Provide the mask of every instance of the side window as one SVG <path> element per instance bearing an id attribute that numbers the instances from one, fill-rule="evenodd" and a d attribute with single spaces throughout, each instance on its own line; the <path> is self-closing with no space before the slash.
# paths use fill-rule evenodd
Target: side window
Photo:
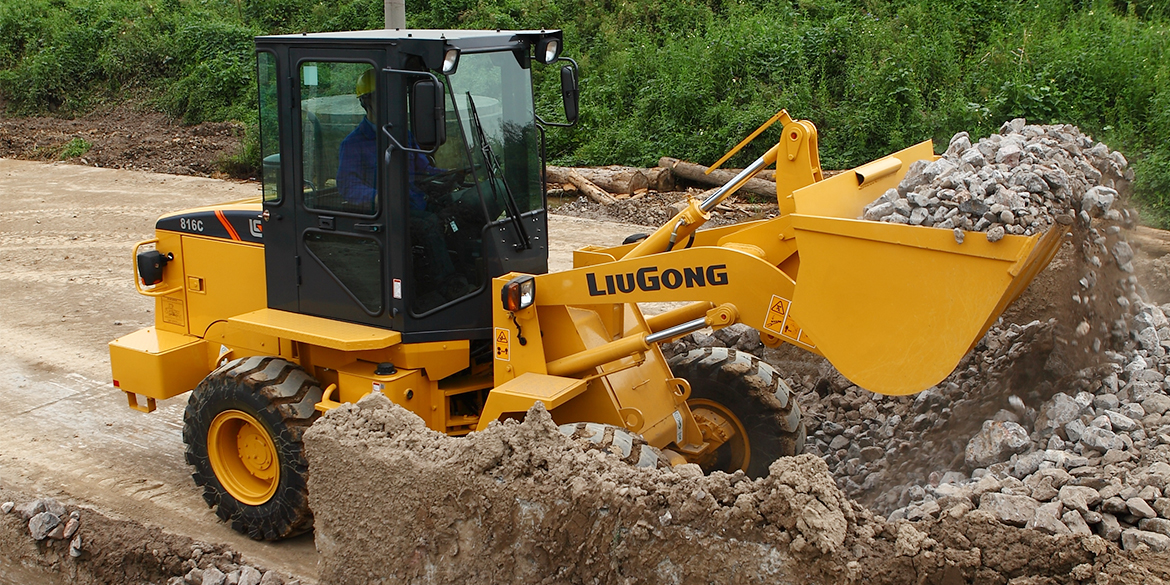
<path id="1" fill-rule="evenodd" d="M 257 55 L 257 73 L 260 119 L 260 141 L 262 161 L 263 199 L 267 202 L 278 201 L 280 197 L 280 168 L 277 89 L 277 75 L 275 54 L 260 51 Z"/>
<path id="2" fill-rule="evenodd" d="M 300 65 L 301 139 L 303 159 L 302 190 L 306 208 L 325 211 L 357 213 L 371 215 L 377 211 L 378 164 L 375 101 L 376 76 L 372 66 L 365 63 L 304 62 Z"/>

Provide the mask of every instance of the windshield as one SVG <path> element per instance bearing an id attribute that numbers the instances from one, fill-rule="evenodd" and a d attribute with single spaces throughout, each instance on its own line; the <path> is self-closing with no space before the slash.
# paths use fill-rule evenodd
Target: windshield
<path id="1" fill-rule="evenodd" d="M 505 218 L 511 203 L 507 200 L 510 194 L 518 211 L 522 213 L 541 208 L 540 162 L 531 89 L 530 71 L 521 66 L 513 51 L 462 55 L 456 73 L 448 77 L 450 89 L 448 99 L 453 99 L 461 129 L 474 166 L 475 179 L 487 202 L 491 221 Z"/>

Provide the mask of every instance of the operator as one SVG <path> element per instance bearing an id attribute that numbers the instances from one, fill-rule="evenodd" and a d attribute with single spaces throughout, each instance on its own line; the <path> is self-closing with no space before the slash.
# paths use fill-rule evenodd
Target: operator
<path id="1" fill-rule="evenodd" d="M 373 202 L 375 198 L 378 173 L 377 141 L 376 76 L 373 68 L 365 71 L 357 81 L 355 92 L 366 114 L 360 123 L 340 144 L 337 186 L 344 201 L 350 205 L 373 211 Z M 425 210 L 427 206 L 426 197 L 416 184 L 416 179 L 441 173 L 446 170 L 434 166 L 425 154 L 408 152 L 408 167 L 411 210 Z M 408 137 L 413 144 L 413 135 Z"/>
<path id="2" fill-rule="evenodd" d="M 355 92 L 366 114 L 359 124 L 340 144 L 337 186 L 340 194 L 347 205 L 369 213 L 374 211 L 379 169 L 377 150 L 377 136 L 376 75 L 374 69 L 368 69 L 360 76 L 356 84 Z M 446 171 L 434 166 L 425 154 L 407 152 L 411 241 L 424 247 L 428 267 L 417 267 L 428 274 L 418 274 L 425 279 L 442 282 L 453 276 L 455 269 L 448 253 L 443 227 L 436 216 L 428 210 L 426 196 L 416 183 L 416 179 L 424 178 Z"/>

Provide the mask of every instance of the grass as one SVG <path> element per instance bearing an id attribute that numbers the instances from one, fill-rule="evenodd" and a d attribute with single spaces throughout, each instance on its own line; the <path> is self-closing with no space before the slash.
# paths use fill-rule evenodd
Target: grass
<path id="1" fill-rule="evenodd" d="M 710 163 L 781 107 L 820 128 L 822 161 L 827 168 L 850 167 L 929 137 L 944 145 L 953 133 L 966 129 L 975 139 L 995 131 L 1004 120 L 1022 116 L 1036 123 L 1073 123 L 1127 155 L 1137 172 L 1136 193 L 1148 223 L 1170 228 L 1170 4 L 1163 0 L 1053 0 L 1038 3 L 996 0 L 406 0 L 409 26 L 440 28 L 564 28 L 568 54 L 581 62 L 582 114 L 578 129 L 549 133 L 550 152 L 559 164 L 653 164 L 662 154 Z M 381 27 L 383 3 L 376 0 L 31 0 L 0 4 L 0 94 L 13 114 L 59 112 L 68 115 L 129 93 L 149 96 L 154 106 L 187 123 L 235 119 L 251 127 L 244 149 L 224 166 L 243 170 L 257 165 L 253 37 L 258 34 Z M 554 72 L 537 71 L 537 110 L 552 114 L 559 99 Z M 777 135 L 770 131 L 728 164 L 739 165 L 758 156 Z"/>
<path id="2" fill-rule="evenodd" d="M 93 145 L 81 137 L 76 137 L 65 144 L 59 156 L 60 160 L 64 160 L 81 157 L 91 149 Z"/>

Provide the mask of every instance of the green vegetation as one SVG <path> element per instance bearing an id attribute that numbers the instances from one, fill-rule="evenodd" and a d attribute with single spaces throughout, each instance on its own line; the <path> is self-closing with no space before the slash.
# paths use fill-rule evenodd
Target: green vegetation
<path id="1" fill-rule="evenodd" d="M 710 163 L 780 108 L 815 122 L 821 132 L 822 161 L 827 169 L 854 165 L 929 137 L 944 144 L 955 131 L 967 130 L 976 138 L 995 131 L 1004 120 L 1022 116 L 1039 123 L 1073 123 L 1127 155 L 1138 173 L 1137 191 L 1149 222 L 1170 227 L 1170 5 L 1164 0 L 1053 0 L 1040 3 L 994 0 L 407 0 L 408 25 L 440 28 L 564 28 L 568 54 L 578 59 L 582 70 L 582 117 L 578 129 L 549 133 L 552 156 L 565 164 L 653 164 L 661 154 Z M 27 0 L 0 4 L 0 96 L 13 114 L 83 111 L 97 102 L 136 96 L 187 123 L 238 118 L 255 127 L 253 34 L 381 27 L 382 1 L 366 0 Z M 538 109 L 551 114 L 559 97 L 555 74 L 538 72 Z M 258 164 L 254 130 L 243 153 L 226 163 L 238 169 Z M 730 164 L 751 160 L 778 136 L 766 134 Z"/>
<path id="2" fill-rule="evenodd" d="M 88 152 L 92 147 L 91 143 L 82 138 L 78 137 L 69 141 L 63 148 L 59 158 L 63 160 L 80 157 Z"/>

